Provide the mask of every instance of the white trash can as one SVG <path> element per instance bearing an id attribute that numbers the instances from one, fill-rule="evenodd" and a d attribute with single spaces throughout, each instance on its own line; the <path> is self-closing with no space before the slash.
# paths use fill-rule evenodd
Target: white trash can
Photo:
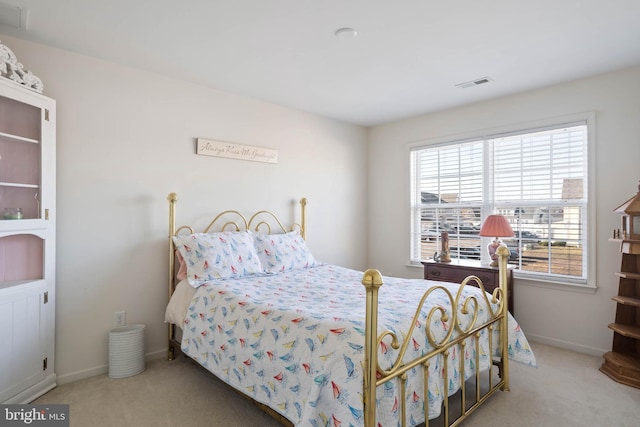
<path id="1" fill-rule="evenodd" d="M 115 328 L 109 332 L 109 372 L 108 376 L 111 378 L 123 378 L 139 374 L 145 370 L 144 349 L 144 331 L 145 325 L 139 324 L 134 324 Z"/>

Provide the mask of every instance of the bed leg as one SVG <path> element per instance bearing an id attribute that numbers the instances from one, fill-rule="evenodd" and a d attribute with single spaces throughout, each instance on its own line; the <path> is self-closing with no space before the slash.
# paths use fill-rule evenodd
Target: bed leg
<path id="1" fill-rule="evenodd" d="M 174 360 L 175 356 L 175 351 L 173 341 L 174 336 L 175 332 L 173 324 L 168 324 L 168 348 L 167 359 L 171 361 L 172 360 Z"/>

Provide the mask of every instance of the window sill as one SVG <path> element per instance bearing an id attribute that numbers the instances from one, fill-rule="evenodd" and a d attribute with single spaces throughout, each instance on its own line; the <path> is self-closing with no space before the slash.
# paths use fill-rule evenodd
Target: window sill
<path id="1" fill-rule="evenodd" d="M 567 282 L 563 282 L 556 280 L 550 280 L 533 279 L 529 277 L 522 277 L 517 274 L 517 272 L 514 272 L 514 284 L 518 286 L 527 286 L 539 288 L 543 288 L 555 290 L 588 294 L 596 294 L 597 286 L 590 284 L 582 284 Z"/>
<path id="2" fill-rule="evenodd" d="M 522 277 L 517 270 L 514 270 L 514 286 L 527 286 L 539 288 L 544 288 L 554 290 L 580 293 L 587 294 L 596 294 L 597 286 L 590 284 L 583 284 L 559 281 L 550 279 L 546 280 L 542 280 L 538 278 Z M 404 266 L 413 269 L 424 269 L 423 265 L 411 263 Z"/>

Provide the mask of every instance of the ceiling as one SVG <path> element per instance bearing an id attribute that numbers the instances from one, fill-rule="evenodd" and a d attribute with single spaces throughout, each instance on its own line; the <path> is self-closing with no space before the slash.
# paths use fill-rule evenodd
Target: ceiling
<path id="1" fill-rule="evenodd" d="M 360 125 L 369 126 L 623 68 L 640 65 L 640 1 L 636 0 L 217 0 L 1 0 L 0 14 L 20 8 L 19 27 L 0 23 L 0 33 L 239 94 Z M 454 85 L 489 76 L 491 82 L 463 89 Z M 347 27 L 357 30 L 357 37 L 335 37 L 336 30 Z"/>

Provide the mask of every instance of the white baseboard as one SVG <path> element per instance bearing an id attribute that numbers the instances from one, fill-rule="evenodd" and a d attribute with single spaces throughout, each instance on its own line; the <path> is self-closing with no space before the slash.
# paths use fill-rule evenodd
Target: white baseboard
<path id="1" fill-rule="evenodd" d="M 528 333 L 526 334 L 528 341 L 535 342 L 555 347 L 573 351 L 584 354 L 600 357 L 610 349 L 601 349 L 593 347 L 557 339 Z"/>
<path id="2" fill-rule="evenodd" d="M 56 382 L 57 378 L 55 373 L 47 376 L 41 381 L 9 399 L 1 404 L 28 404 L 57 386 Z"/>
<path id="3" fill-rule="evenodd" d="M 145 360 L 147 361 L 151 361 L 165 359 L 165 361 L 168 357 L 168 349 L 163 349 L 148 353 L 145 354 Z"/>
<path id="4" fill-rule="evenodd" d="M 527 337 L 529 341 L 543 344 L 568 350 L 599 357 L 606 353 L 610 349 L 601 349 L 547 337 L 527 333 Z M 108 364 L 57 376 L 57 383 L 61 385 L 77 381 L 99 375 L 108 374 Z M 167 349 L 161 349 L 152 352 L 146 353 L 145 358 L 146 362 L 163 359 L 167 357 Z"/>
<path id="5" fill-rule="evenodd" d="M 94 367 L 57 376 L 57 383 L 60 385 L 66 384 L 99 375 L 108 374 L 109 366 L 107 364 Z M 156 350 L 145 354 L 145 362 L 148 362 L 165 358 L 166 360 L 167 353 L 167 349 Z"/>
<path id="6" fill-rule="evenodd" d="M 108 365 L 101 365 L 101 366 L 90 368 L 61 375 L 58 376 L 58 384 L 61 385 L 70 383 L 78 381 L 84 379 L 108 373 Z"/>

